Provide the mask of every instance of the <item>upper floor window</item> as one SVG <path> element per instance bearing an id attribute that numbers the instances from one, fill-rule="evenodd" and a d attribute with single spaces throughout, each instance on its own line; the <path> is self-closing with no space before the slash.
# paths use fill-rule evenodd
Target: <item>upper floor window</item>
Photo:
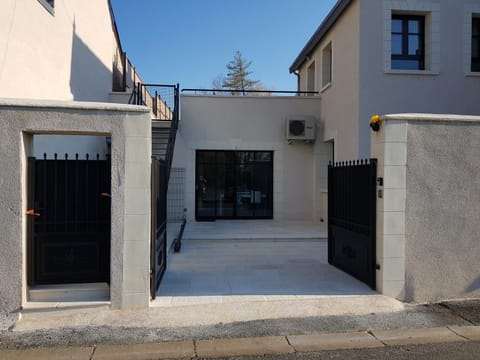
<path id="1" fill-rule="evenodd" d="M 54 8 L 54 4 L 55 0 L 38 0 L 47 10 L 53 14 Z"/>
<path id="2" fill-rule="evenodd" d="M 332 82 L 332 44 L 331 42 L 323 49 L 322 54 L 322 88 L 323 88 L 328 85 Z"/>
<path id="3" fill-rule="evenodd" d="M 480 17 L 472 17 L 472 38 L 471 61 L 471 72 L 480 72 Z"/>
<path id="4" fill-rule="evenodd" d="M 425 17 L 416 15 L 398 15 L 392 15 L 391 46 L 391 68 L 395 70 L 425 70 Z"/>
<path id="5" fill-rule="evenodd" d="M 316 91 L 315 90 L 315 62 L 313 62 L 308 66 L 307 71 L 307 91 L 312 92 Z"/>

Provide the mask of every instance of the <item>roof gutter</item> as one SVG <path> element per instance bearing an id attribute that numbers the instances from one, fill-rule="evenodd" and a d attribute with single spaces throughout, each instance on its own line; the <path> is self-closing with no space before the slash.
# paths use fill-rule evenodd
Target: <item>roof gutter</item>
<path id="1" fill-rule="evenodd" d="M 340 17 L 343 13 L 354 0 L 339 0 L 317 29 L 290 67 L 289 69 L 290 73 L 292 73 L 299 69 L 306 60 L 311 54 L 324 37 L 329 31 Z"/>

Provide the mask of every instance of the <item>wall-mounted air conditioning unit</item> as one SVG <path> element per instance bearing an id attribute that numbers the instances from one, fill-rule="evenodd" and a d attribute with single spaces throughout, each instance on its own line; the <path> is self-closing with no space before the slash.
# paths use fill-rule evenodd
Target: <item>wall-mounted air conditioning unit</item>
<path id="1" fill-rule="evenodd" d="M 286 134 L 287 140 L 300 140 L 311 141 L 315 140 L 315 121 L 314 117 L 310 116 L 288 116 L 286 126 Z"/>

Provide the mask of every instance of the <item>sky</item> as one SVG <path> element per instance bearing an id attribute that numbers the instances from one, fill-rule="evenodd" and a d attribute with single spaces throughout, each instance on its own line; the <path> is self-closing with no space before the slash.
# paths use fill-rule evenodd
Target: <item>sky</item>
<path id="1" fill-rule="evenodd" d="M 236 51 L 240 51 L 245 59 L 252 62 L 249 70 L 253 72 L 249 78 L 260 81 L 268 88 L 274 90 L 296 90 L 297 82 L 295 75 L 288 72 L 290 66 L 325 17 L 335 4 L 337 0 L 111 0 L 123 49 L 134 65 L 142 78 L 146 83 L 167 84 L 180 83 L 181 88 L 212 88 L 212 82 L 218 75 L 227 73 L 226 64 L 232 60 Z"/>

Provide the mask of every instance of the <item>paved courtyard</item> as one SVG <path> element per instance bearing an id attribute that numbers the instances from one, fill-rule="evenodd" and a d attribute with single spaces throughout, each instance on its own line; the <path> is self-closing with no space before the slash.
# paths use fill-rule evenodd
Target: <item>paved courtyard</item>
<path id="1" fill-rule="evenodd" d="M 325 228 L 297 223 L 277 227 L 274 222 L 226 222 L 198 223 L 186 229 L 181 253 L 169 253 L 167 270 L 159 289 L 156 302 L 159 305 L 172 305 L 206 303 L 219 303 L 237 298 L 243 300 L 270 300 L 274 298 L 288 300 L 333 296 L 372 295 L 377 293 L 364 284 L 334 267 L 329 265 L 327 259 L 327 242 Z M 214 239 L 205 240 L 209 237 Z"/>

